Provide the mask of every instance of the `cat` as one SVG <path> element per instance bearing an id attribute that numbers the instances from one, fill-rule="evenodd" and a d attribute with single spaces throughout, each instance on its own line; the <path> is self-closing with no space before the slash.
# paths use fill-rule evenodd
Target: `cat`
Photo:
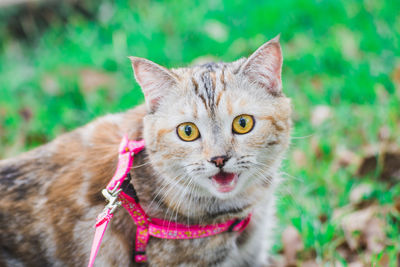
<path id="1" fill-rule="evenodd" d="M 185 224 L 212 224 L 252 215 L 249 225 L 241 232 L 226 232 L 209 237 L 189 240 L 171 240 L 150 238 L 147 248 L 148 266 L 265 266 L 269 261 L 269 250 L 273 240 L 275 217 L 275 191 L 280 179 L 279 167 L 290 142 L 291 120 L 291 102 L 282 91 L 281 73 L 283 61 L 279 35 L 264 44 L 250 56 L 230 63 L 209 63 L 204 65 L 184 68 L 168 69 L 143 58 L 130 57 L 135 77 L 145 95 L 145 103 L 123 113 L 107 115 L 73 131 L 62 135 L 51 142 L 13 158 L 0 161 L 0 266 L 84 266 L 88 263 L 96 216 L 104 209 L 105 201 L 101 192 L 114 174 L 118 161 L 118 147 L 122 137 L 127 134 L 130 140 L 145 139 L 145 150 L 136 155 L 131 171 L 132 183 L 142 206 L 149 216 Z M 137 266 L 132 257 L 135 235 L 135 224 L 123 208 L 119 208 L 109 226 L 94 266 Z"/>

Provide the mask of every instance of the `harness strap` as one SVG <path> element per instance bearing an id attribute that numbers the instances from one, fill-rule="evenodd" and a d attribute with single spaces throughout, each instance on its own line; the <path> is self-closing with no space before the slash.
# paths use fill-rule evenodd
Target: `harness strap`
<path id="1" fill-rule="evenodd" d="M 208 225 L 186 225 L 155 218 L 149 218 L 141 206 L 135 190 L 133 186 L 130 182 L 131 178 L 129 172 L 133 163 L 134 155 L 144 149 L 144 141 L 129 141 L 125 135 L 119 149 L 119 159 L 117 168 L 113 177 L 107 186 L 102 192 L 109 202 L 101 214 L 97 217 L 95 234 L 91 250 L 91 253 L 88 267 L 92 267 L 106 229 L 111 219 L 116 208 L 122 205 L 128 212 L 136 224 L 136 238 L 135 243 L 134 258 L 136 262 L 147 262 L 146 249 L 150 236 L 165 239 L 194 239 L 207 237 L 225 232 L 230 232 L 235 231 L 240 232 L 244 230 L 249 223 L 251 218 L 251 213 L 244 219 L 233 219 L 223 223 Z"/>
<path id="2" fill-rule="evenodd" d="M 92 244 L 91 252 L 88 266 L 93 266 L 93 265 L 101 243 L 108 224 L 113 216 L 113 214 L 110 214 L 108 209 L 103 219 L 98 223 L 96 223 L 96 229 L 94 238 Z"/>
<path id="3" fill-rule="evenodd" d="M 109 202 L 106 206 L 102 213 L 97 217 L 95 226 L 96 230 L 92 244 L 88 267 L 92 267 L 94 263 L 96 257 L 102 240 L 107 227 L 111 219 L 116 208 L 121 205 L 121 201 L 118 200 L 119 194 L 121 191 L 120 186 L 129 172 L 133 163 L 134 155 L 144 149 L 144 140 L 138 141 L 129 141 L 129 140 L 126 134 L 122 140 L 120 144 L 119 151 L 119 159 L 118 163 L 117 168 L 111 180 L 108 184 L 106 188 L 102 192 Z"/>

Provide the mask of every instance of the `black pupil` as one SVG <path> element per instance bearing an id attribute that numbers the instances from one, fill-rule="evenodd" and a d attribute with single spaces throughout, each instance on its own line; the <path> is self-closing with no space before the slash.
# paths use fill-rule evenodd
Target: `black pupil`
<path id="1" fill-rule="evenodd" d="M 239 125 L 243 128 L 247 127 L 246 126 L 246 118 L 245 120 L 242 116 L 239 120 Z"/>
<path id="2" fill-rule="evenodd" d="M 190 125 L 186 125 L 184 129 L 185 132 L 187 136 L 190 136 L 192 132 L 192 127 Z"/>

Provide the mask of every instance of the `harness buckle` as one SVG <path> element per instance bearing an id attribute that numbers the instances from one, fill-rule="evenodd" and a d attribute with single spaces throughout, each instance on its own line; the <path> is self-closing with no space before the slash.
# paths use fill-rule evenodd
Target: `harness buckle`
<path id="1" fill-rule="evenodd" d="M 122 190 L 120 187 L 120 182 L 117 182 L 117 183 L 115 186 L 112 190 L 104 189 L 102 191 L 103 196 L 105 197 L 108 202 L 109 203 L 105 206 L 104 211 L 109 210 L 110 215 L 111 214 L 120 206 L 121 206 L 122 202 L 118 200 L 119 196 L 119 195 Z"/>

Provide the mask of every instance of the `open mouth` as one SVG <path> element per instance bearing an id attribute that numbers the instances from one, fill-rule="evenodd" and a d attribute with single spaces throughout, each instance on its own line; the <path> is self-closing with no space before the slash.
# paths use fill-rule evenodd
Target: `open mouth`
<path id="1" fill-rule="evenodd" d="M 237 183 L 238 179 L 238 175 L 233 173 L 227 173 L 222 171 L 212 177 L 212 182 L 218 191 L 223 193 L 227 192 L 231 192 L 235 187 Z"/>

